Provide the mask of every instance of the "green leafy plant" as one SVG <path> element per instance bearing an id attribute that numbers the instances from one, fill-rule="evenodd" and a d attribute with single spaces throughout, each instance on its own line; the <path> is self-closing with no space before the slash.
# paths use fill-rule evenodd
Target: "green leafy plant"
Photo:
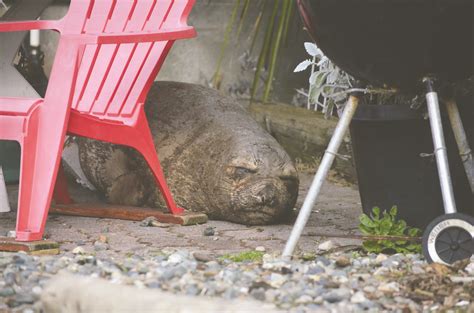
<path id="1" fill-rule="evenodd" d="M 319 108 L 328 118 L 333 112 L 336 105 L 338 109 L 343 106 L 347 99 L 347 95 L 352 91 L 354 80 L 351 76 L 343 71 L 332 62 L 314 43 L 306 42 L 304 45 L 307 52 L 311 58 L 303 61 L 295 68 L 294 72 L 301 72 L 311 68 L 311 74 L 309 80 L 309 93 L 304 95 L 308 98 L 307 108 L 310 109 L 314 108 L 316 112 Z"/>
<path id="2" fill-rule="evenodd" d="M 339 113 L 342 111 L 350 94 L 359 94 L 359 98 L 366 104 L 396 104 L 402 102 L 410 101 L 414 107 L 418 104 L 417 98 L 402 96 L 395 89 L 379 88 L 374 88 L 368 85 L 364 88 L 356 87 L 360 83 L 330 60 L 316 44 L 307 41 L 304 45 L 310 58 L 305 60 L 298 64 L 294 71 L 296 73 L 305 71 L 309 69 L 311 73 L 309 80 L 309 90 L 307 93 L 303 90 L 296 91 L 307 98 L 307 109 L 311 109 L 317 111 L 321 111 L 327 118 L 331 117 L 336 109 Z"/>
<path id="3" fill-rule="evenodd" d="M 375 253 L 421 253 L 421 245 L 413 241 L 408 237 L 416 237 L 420 235 L 421 231 L 420 229 L 409 227 L 405 221 L 397 218 L 398 211 L 397 207 L 393 207 L 389 212 L 385 211 L 381 214 L 380 208 L 374 207 L 370 216 L 363 214 L 359 217 L 360 221 L 359 229 L 364 235 L 369 236 L 380 237 L 373 240 L 367 240 L 363 242 L 363 248 L 366 252 Z M 406 240 L 402 240 L 403 236 L 408 238 Z"/>
<path id="4" fill-rule="evenodd" d="M 229 260 L 233 262 L 261 262 L 264 254 L 263 252 L 255 251 L 247 251 L 236 254 L 228 254 L 224 255 L 219 259 L 225 260 Z"/>

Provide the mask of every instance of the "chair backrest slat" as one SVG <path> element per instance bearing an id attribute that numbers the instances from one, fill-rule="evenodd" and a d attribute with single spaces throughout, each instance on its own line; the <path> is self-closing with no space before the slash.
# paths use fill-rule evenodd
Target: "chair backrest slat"
<path id="1" fill-rule="evenodd" d="M 88 86 L 91 86 L 92 80 L 96 80 L 98 76 L 92 76 L 92 71 L 97 60 L 99 50 L 97 45 L 88 45 L 85 50 L 81 65 L 79 69 L 73 101 L 73 108 L 82 111 L 89 111 L 90 103 L 81 100 Z M 82 31 L 85 33 L 103 33 L 104 30 L 114 6 L 115 1 L 94 0 L 93 7 Z"/>

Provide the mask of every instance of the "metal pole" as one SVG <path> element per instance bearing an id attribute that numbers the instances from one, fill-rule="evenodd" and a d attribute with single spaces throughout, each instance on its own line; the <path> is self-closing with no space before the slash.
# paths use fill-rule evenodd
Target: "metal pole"
<path id="1" fill-rule="evenodd" d="M 433 81 L 430 79 L 424 79 L 428 89 L 426 96 L 433 140 L 439 176 L 444 205 L 444 209 L 446 214 L 456 213 L 457 212 L 450 172 L 446 146 L 445 141 L 440 110 L 438 95 L 433 88 Z"/>
<path id="2" fill-rule="evenodd" d="M 30 46 L 33 48 L 38 48 L 40 45 L 40 31 L 38 30 L 31 30 L 30 33 Z"/>
<path id="3" fill-rule="evenodd" d="M 343 140 L 358 106 L 359 101 L 357 97 L 351 95 L 348 102 L 332 137 L 328 147 L 312 183 L 303 205 L 299 213 L 298 217 L 287 242 L 283 254 L 283 258 L 287 259 L 291 259 L 293 253 L 310 216 L 313 207 L 321 190 L 321 188 L 325 180 L 337 154 L 340 146 Z"/>
<path id="4" fill-rule="evenodd" d="M 453 131 L 458 147 L 465 170 L 469 181 L 472 193 L 474 193 L 474 162 L 473 153 L 469 145 L 467 137 L 459 111 L 456 101 L 451 99 L 452 100 L 447 101 L 446 104 L 448 114 Z"/>

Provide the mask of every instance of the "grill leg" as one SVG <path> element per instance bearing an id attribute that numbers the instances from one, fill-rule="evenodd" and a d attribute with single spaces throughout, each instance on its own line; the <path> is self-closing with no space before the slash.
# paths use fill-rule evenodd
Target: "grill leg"
<path id="1" fill-rule="evenodd" d="M 321 188 L 327 176 L 336 156 L 358 106 L 358 98 L 351 96 L 347 104 L 343 114 L 337 126 L 328 148 L 324 156 L 317 172 L 299 214 L 283 252 L 283 258 L 287 259 L 291 259 L 297 244 L 306 225 L 310 216 L 313 207 L 321 190 Z"/>
<path id="2" fill-rule="evenodd" d="M 452 100 L 448 100 L 446 104 L 447 110 L 449 117 L 451 125 L 458 147 L 465 170 L 469 181 L 472 193 L 474 194 L 474 162 L 473 153 L 469 144 L 467 137 L 459 111 L 456 101 Z"/>
<path id="3" fill-rule="evenodd" d="M 443 129 L 438 95 L 434 89 L 432 80 L 426 77 L 425 81 L 428 93 L 426 95 L 427 102 L 433 140 L 439 176 L 440 181 L 445 213 L 450 214 L 457 212 L 449 165 Z"/>

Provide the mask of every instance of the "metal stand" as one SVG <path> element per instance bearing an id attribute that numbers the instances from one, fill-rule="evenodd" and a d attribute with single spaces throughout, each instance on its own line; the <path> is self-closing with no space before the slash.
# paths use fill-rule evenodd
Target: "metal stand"
<path id="1" fill-rule="evenodd" d="M 282 258 L 291 259 L 293 253 L 310 216 L 313 207 L 321 190 L 322 186 L 337 155 L 340 146 L 343 140 L 358 106 L 359 102 L 358 98 L 354 96 L 350 96 L 342 116 L 337 126 L 334 134 L 332 138 L 309 190 L 308 194 L 300 211 L 297 220 L 285 247 Z"/>
<path id="2" fill-rule="evenodd" d="M 18 71 L 13 63 L 18 51 L 19 47 L 23 41 L 27 32 L 7 32 L 0 34 L 0 75 L 3 77 L 8 77 L 8 79 L 2 79 L 0 86 L 0 95 L 3 97 L 23 97 L 38 98 L 39 95 L 23 76 Z M 36 0 L 34 1 L 14 1 L 11 8 L 0 18 L 1 21 L 10 21 L 33 20 L 39 17 L 41 13 L 53 0 Z"/>
<path id="3" fill-rule="evenodd" d="M 457 212 L 450 172 L 446 145 L 443 130 L 438 94 L 434 91 L 433 82 L 431 78 L 425 78 L 424 81 L 427 87 L 428 92 L 426 95 L 428 109 L 435 151 L 434 153 L 436 158 L 444 206 L 445 214 L 452 214 Z"/>
<path id="4" fill-rule="evenodd" d="M 464 129 L 462 119 L 461 119 L 457 104 L 454 100 L 450 100 L 446 102 L 446 106 L 451 125 L 458 147 L 460 154 L 473 195 L 474 193 L 474 160 L 473 153 L 469 144 L 466 133 Z"/>
<path id="5" fill-rule="evenodd" d="M 468 215 L 457 213 L 446 148 L 444 137 L 441 117 L 438 96 L 433 87 L 433 81 L 427 77 L 424 81 L 426 84 L 428 92 L 426 96 L 428 107 L 435 152 L 444 204 L 445 214 L 437 218 L 428 225 L 424 231 L 422 245 L 424 255 L 429 263 L 434 262 L 448 265 L 460 260 L 469 259 L 474 255 L 474 218 Z M 460 149 L 461 153 L 469 151 L 467 141 L 457 107 L 455 103 L 451 102 L 447 105 L 448 113 L 456 136 L 456 140 Z"/>

